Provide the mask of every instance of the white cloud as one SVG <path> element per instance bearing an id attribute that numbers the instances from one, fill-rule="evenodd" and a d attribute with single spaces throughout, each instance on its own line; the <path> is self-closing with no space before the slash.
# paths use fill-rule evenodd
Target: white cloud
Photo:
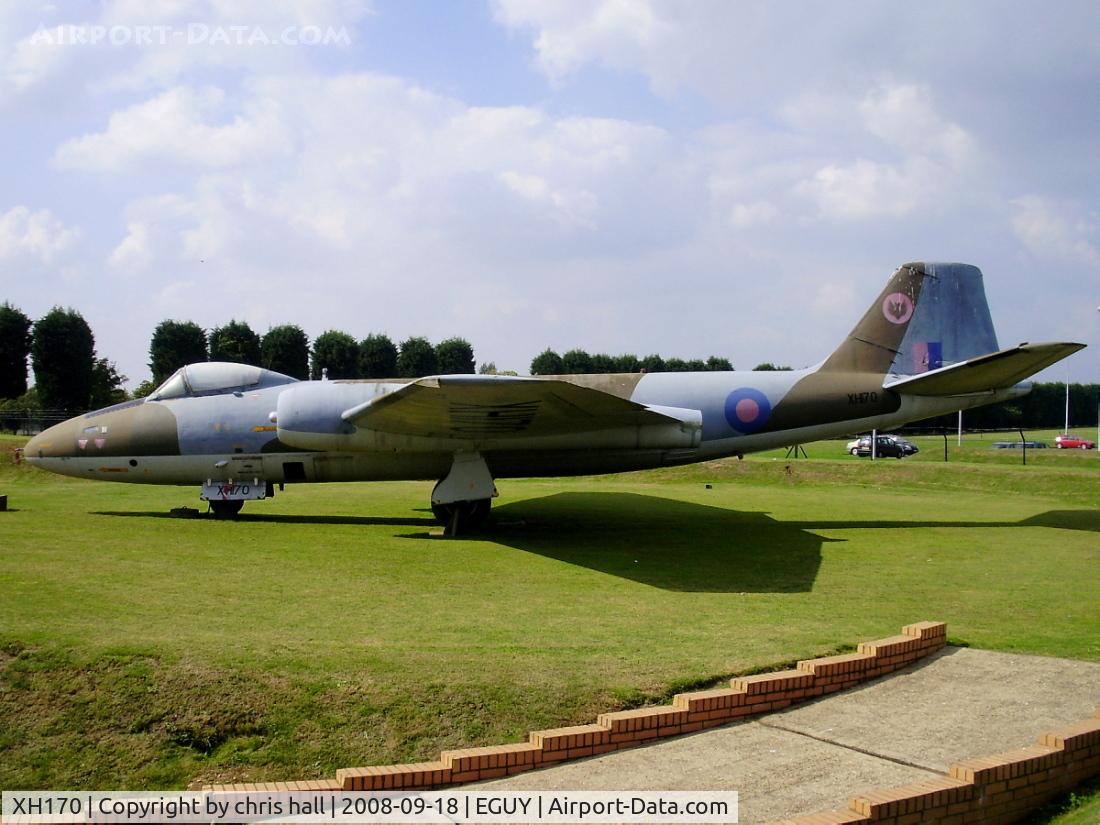
<path id="1" fill-rule="evenodd" d="M 907 215 L 926 198 L 928 177 L 937 171 L 926 162 L 915 160 L 904 166 L 882 164 L 862 159 L 846 165 L 829 165 L 817 171 L 812 180 L 799 184 L 798 191 L 814 199 L 824 216 L 845 220 L 860 220 Z"/>
<path id="2" fill-rule="evenodd" d="M 15 43 L 8 58 L 3 65 L 2 74 L 3 81 L 0 85 L 0 95 L 4 92 L 20 94 L 31 90 L 37 85 L 49 79 L 60 76 L 74 54 L 59 48 L 47 48 L 42 46 L 36 32 L 23 37 Z"/>
<path id="3" fill-rule="evenodd" d="M 106 128 L 69 144 L 57 155 L 60 163 L 129 180 L 136 166 L 169 191 L 131 200 L 120 233 L 104 256 L 108 269 L 121 279 L 138 275 L 157 300 L 133 308 L 137 339 L 172 302 L 172 317 L 192 317 L 205 327 L 225 322 L 227 312 L 244 317 L 258 328 L 290 319 L 303 324 L 312 335 L 334 326 L 361 336 L 374 329 L 394 335 L 467 336 L 503 365 L 532 318 L 559 317 L 555 326 L 581 344 L 584 330 L 627 309 L 614 300 L 623 289 L 642 296 L 648 280 L 668 274 L 642 262 L 686 242 L 694 228 L 689 216 L 706 191 L 705 178 L 681 156 L 677 143 L 660 128 L 604 118 L 554 117 L 535 107 L 473 107 L 389 76 L 365 74 L 271 77 L 251 82 L 232 97 L 180 87 L 108 118 Z M 250 112 L 272 112 L 265 132 L 279 136 L 279 151 L 245 150 Z M 578 294 L 593 295 L 591 306 L 577 307 Z M 173 163 L 182 174 L 164 175 L 164 160 Z M 166 125 L 142 126 L 155 112 Z M 523 369 L 527 355 L 507 365 Z"/>
<path id="4" fill-rule="evenodd" d="M 779 214 L 778 208 L 773 204 L 763 199 L 749 203 L 735 203 L 730 213 L 730 224 L 736 228 L 743 229 L 772 222 Z"/>
<path id="5" fill-rule="evenodd" d="M 40 97 L 56 90 L 75 95 L 74 86 L 93 96 L 123 92 L 146 92 L 175 85 L 190 73 L 199 71 L 288 72 L 304 71 L 328 49 L 346 49 L 355 43 L 358 25 L 372 13 L 368 0 L 288 0 L 278 3 L 256 0 L 163 0 L 106 0 L 95 4 L 53 4 L 34 9 L 32 4 L 11 3 L 0 9 L 0 104 L 17 102 L 25 106 L 39 105 Z M 312 42 L 315 32 L 325 38 L 323 46 L 299 45 Z"/>
<path id="6" fill-rule="evenodd" d="M 765 360 L 805 364 L 840 338 L 896 263 L 922 257 L 970 260 L 993 272 L 1009 270 L 1023 249 L 1053 259 L 1095 261 L 1096 116 L 1080 103 L 1098 79 L 1087 8 L 1001 11 L 988 5 L 926 4 L 901 8 L 697 2 L 497 0 L 498 37 L 529 38 L 537 76 L 528 76 L 514 49 L 475 49 L 458 32 L 445 55 L 424 59 L 430 37 L 411 48 L 372 49 L 369 6 L 335 0 L 281 4 L 247 0 L 118 1 L 57 7 L 44 22 L 286 25 L 324 23 L 351 25 L 354 47 L 345 51 L 171 46 L 160 49 L 67 48 L 50 52 L 21 47 L 39 21 L 0 9 L 0 104 L 18 140 L 10 203 L 39 203 L 38 190 L 66 199 L 63 215 L 78 215 L 98 289 L 78 299 L 133 323 L 103 326 L 104 353 L 137 353 L 123 371 L 139 376 L 150 330 L 167 313 L 213 326 L 236 314 L 258 326 L 292 319 L 314 334 L 326 328 L 471 338 L 481 355 L 520 370 L 544 346 L 649 351 L 688 357 L 725 353 L 741 367 Z M 463 95 L 470 78 L 440 80 L 439 66 L 452 59 L 481 80 L 477 92 Z M 794 295 L 815 309 L 791 337 L 787 302 L 775 296 Z M 403 17 L 389 34 L 430 12 L 395 3 L 376 18 Z M 63 275 L 26 287 L 25 294 L 58 292 Z M 1071 25 L 1031 26 L 1035 17 L 1081 17 Z M 1053 113 L 1062 87 L 1079 90 Z M 1057 132 L 1067 143 L 1027 142 Z M 397 64 L 409 77 L 383 74 Z"/>
<path id="7" fill-rule="evenodd" d="M 113 268 L 133 269 L 146 268 L 153 260 L 150 238 L 150 226 L 145 222 L 133 221 L 127 224 L 127 235 L 115 248 L 111 253 L 107 261 Z"/>
<path id="8" fill-rule="evenodd" d="M 642 59 L 647 48 L 652 47 L 662 35 L 662 24 L 652 6 L 644 0 L 599 0 L 595 2 L 540 2 L 536 0 L 517 0 L 495 3 L 495 15 L 499 22 L 510 27 L 529 27 L 537 29 L 534 44 L 540 67 L 551 77 L 560 78 L 579 69 L 590 60 L 599 59 L 613 65 L 629 64 Z"/>
<path id="9" fill-rule="evenodd" d="M 196 216 L 195 204 L 182 196 L 174 195 L 162 195 L 143 198 L 131 204 L 127 210 L 126 236 L 112 249 L 107 261 L 112 269 L 122 272 L 138 272 L 150 270 L 157 261 L 163 264 L 178 259 L 182 253 L 179 228 Z"/>
<path id="10" fill-rule="evenodd" d="M 931 92 L 927 86 L 914 84 L 883 84 L 869 93 L 859 104 L 859 111 L 866 129 L 887 144 L 912 155 L 937 157 L 957 167 L 970 160 L 974 151 L 974 142 L 970 135 L 960 126 L 945 119 L 933 106 Z"/>
<path id="11" fill-rule="evenodd" d="M 57 150 L 54 161 L 61 167 L 107 171 L 131 170 L 136 163 L 170 161 L 209 167 L 220 167 L 259 161 L 289 151 L 288 141 L 282 130 L 276 101 L 265 99 L 247 104 L 228 122 L 215 122 L 228 108 L 225 94 L 218 88 L 195 89 L 177 86 L 149 100 L 112 114 L 105 131 L 65 141 Z"/>
<path id="12" fill-rule="evenodd" d="M 47 209 L 32 211 L 29 207 L 18 205 L 0 215 L 0 260 L 11 260 L 24 257 L 48 264 L 53 262 L 76 242 L 80 236 L 79 230 L 67 227 Z"/>
<path id="13" fill-rule="evenodd" d="M 823 107 L 820 100 L 810 99 L 806 105 L 786 108 L 786 114 L 793 122 L 820 128 L 830 119 L 850 125 L 852 114 L 863 128 L 849 131 L 844 142 L 836 142 L 836 150 L 863 154 L 851 160 L 837 160 L 823 166 L 795 186 L 795 192 L 814 201 L 822 216 L 842 220 L 860 220 L 906 216 L 917 210 L 941 210 L 972 185 L 977 152 L 974 139 L 963 128 L 940 115 L 933 105 L 929 89 L 913 84 L 879 84 L 852 107 Z"/>
<path id="14" fill-rule="evenodd" d="M 1012 201 L 1012 228 L 1019 239 L 1032 253 L 1040 257 L 1082 265 L 1095 269 L 1100 269 L 1100 216 L 1084 212 L 1075 204 L 1061 203 L 1045 197 L 1036 195 L 1026 195 Z"/>

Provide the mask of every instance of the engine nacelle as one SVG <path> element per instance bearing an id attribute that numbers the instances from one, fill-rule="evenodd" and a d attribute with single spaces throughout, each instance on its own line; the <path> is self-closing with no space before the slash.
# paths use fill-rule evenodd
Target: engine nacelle
<path id="1" fill-rule="evenodd" d="M 278 440 L 293 448 L 319 451 L 347 449 L 349 438 L 357 428 L 341 419 L 341 413 L 350 407 L 363 402 L 375 394 L 377 385 L 369 383 L 347 383 L 324 381 L 306 383 L 288 388 L 279 395 L 275 415 Z"/>

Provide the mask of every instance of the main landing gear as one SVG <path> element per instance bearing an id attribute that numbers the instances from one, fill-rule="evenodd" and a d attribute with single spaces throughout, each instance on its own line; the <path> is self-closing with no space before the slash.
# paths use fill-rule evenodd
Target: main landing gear
<path id="1" fill-rule="evenodd" d="M 444 536 L 455 536 L 476 531 L 485 521 L 491 511 L 491 500 L 497 493 L 491 474 L 484 460 L 479 453 L 456 453 L 451 469 L 447 475 L 436 484 L 431 497 L 431 505 L 434 516 L 444 527 Z"/>

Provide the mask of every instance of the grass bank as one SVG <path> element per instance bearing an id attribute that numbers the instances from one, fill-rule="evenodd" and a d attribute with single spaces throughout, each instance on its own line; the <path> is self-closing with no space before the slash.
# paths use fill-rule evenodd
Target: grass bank
<path id="1" fill-rule="evenodd" d="M 196 489 L 114 485 L 50 476 L 7 460 L 11 439 L 0 441 L 0 487 L 13 511 L 0 515 L 0 787 L 150 788 L 180 786 L 197 776 L 211 780 L 328 777 L 340 766 L 434 757 L 441 748 L 516 740 L 529 729 L 589 721 L 598 711 L 640 703 L 731 674 L 824 653 L 923 618 L 946 619 L 954 640 L 993 649 L 1100 660 L 1100 463 L 1094 453 L 1051 454 L 1022 467 L 1018 457 L 973 444 L 937 463 L 932 438 L 915 460 L 873 462 L 847 457 L 836 442 L 808 445 L 810 459 L 787 460 L 781 452 L 690 467 L 600 478 L 501 481 L 493 529 L 479 538 L 446 541 L 430 538 L 429 483 L 294 486 L 272 501 L 252 503 L 236 523 L 168 518 L 171 507 L 198 506 Z"/>

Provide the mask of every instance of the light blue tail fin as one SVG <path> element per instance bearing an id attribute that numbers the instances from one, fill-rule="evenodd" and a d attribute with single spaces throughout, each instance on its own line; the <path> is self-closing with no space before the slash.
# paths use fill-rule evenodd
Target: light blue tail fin
<path id="1" fill-rule="evenodd" d="M 982 271 L 977 267 L 959 263 L 923 263 L 924 277 L 919 300 L 889 372 L 895 376 L 916 375 L 999 350 L 997 339 L 984 291 Z"/>

